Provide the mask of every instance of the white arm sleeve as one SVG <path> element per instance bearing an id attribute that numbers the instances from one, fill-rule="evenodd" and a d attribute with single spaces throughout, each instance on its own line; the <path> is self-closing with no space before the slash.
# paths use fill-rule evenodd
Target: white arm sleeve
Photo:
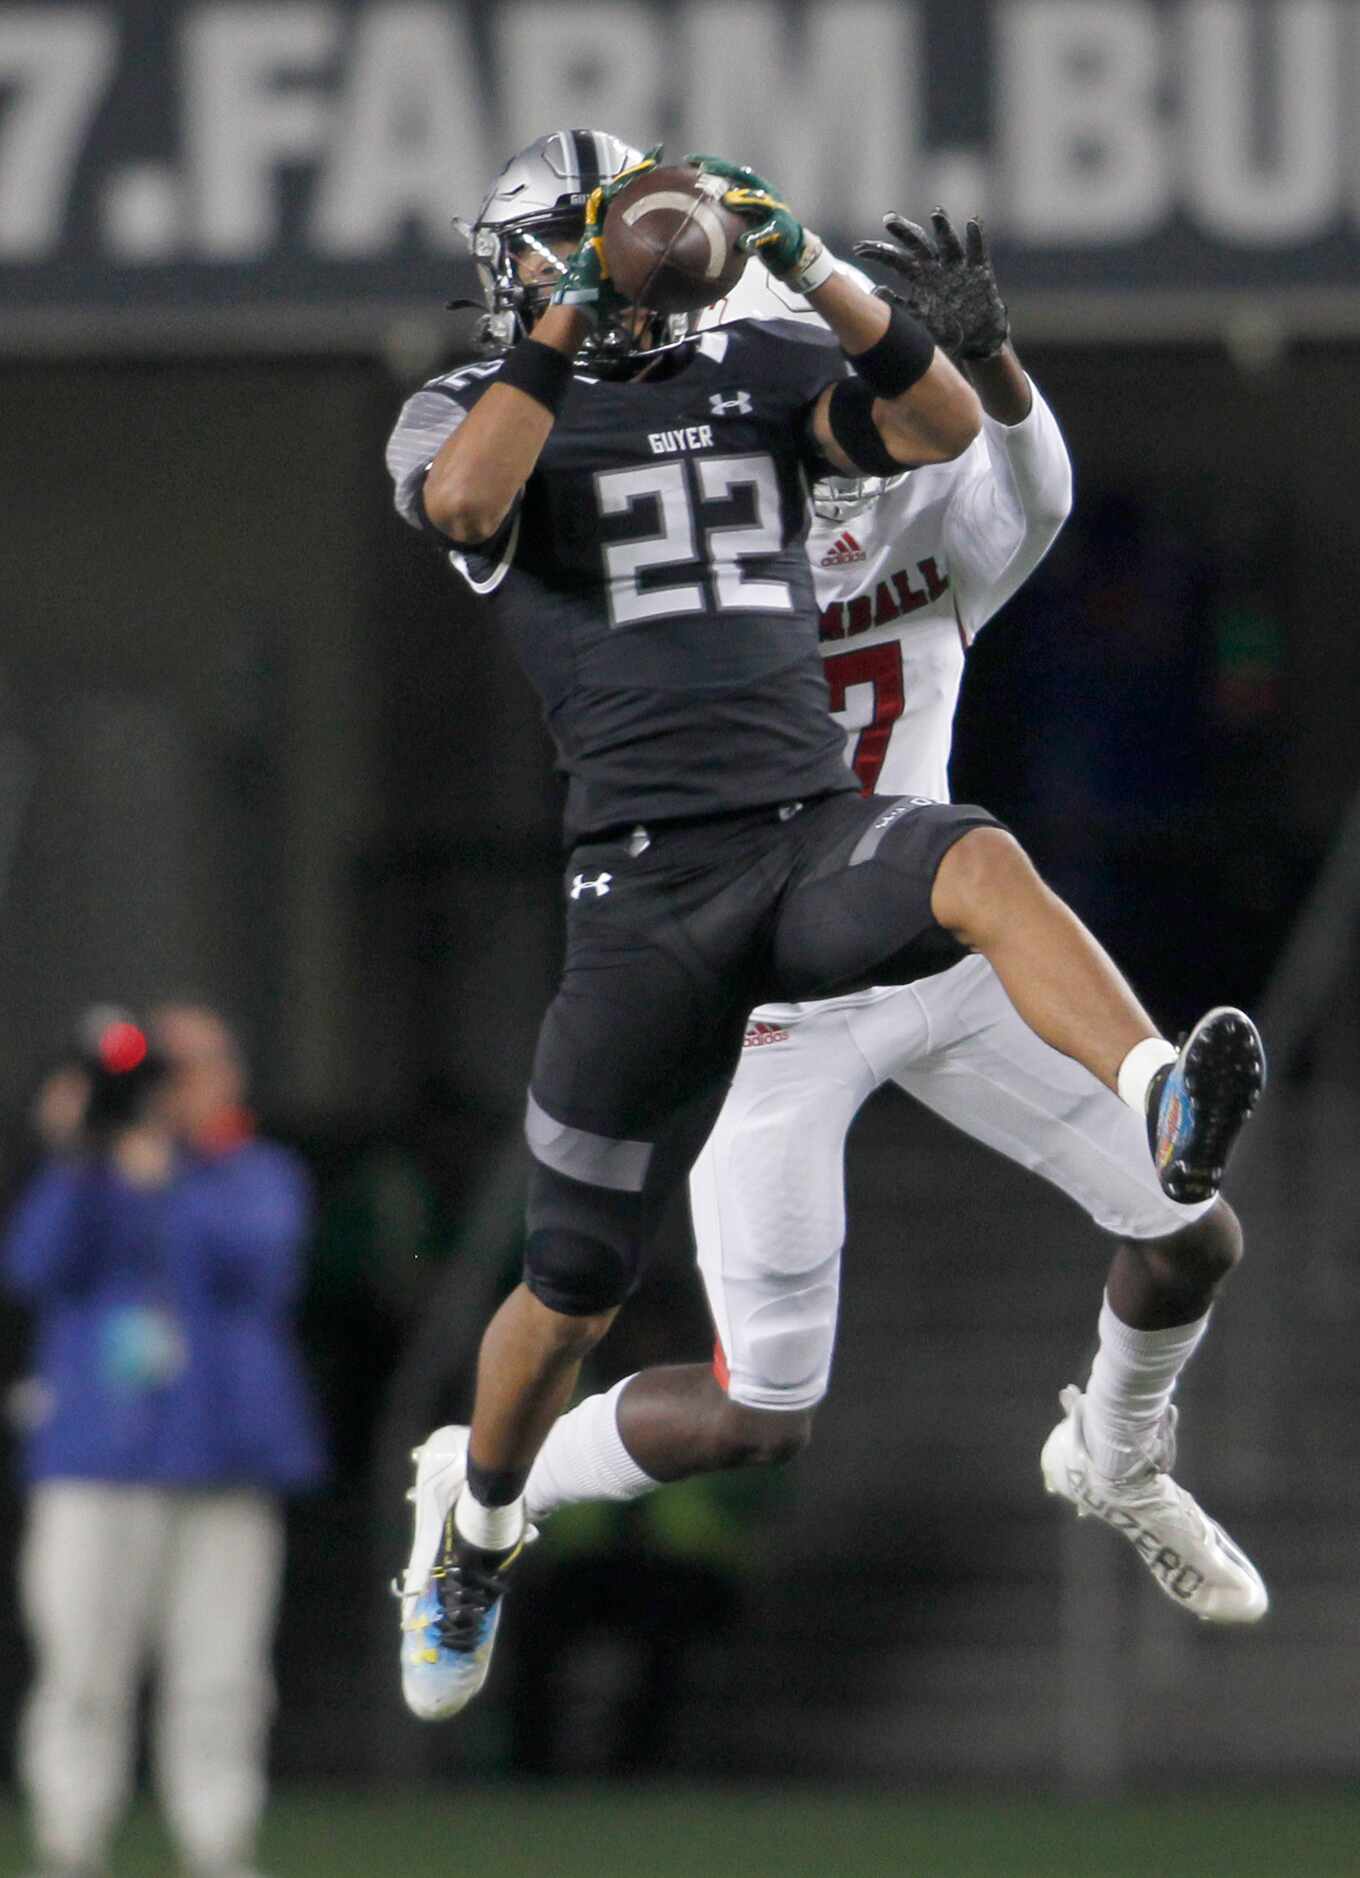
<path id="1" fill-rule="evenodd" d="M 1067 449 L 1053 413 L 1031 380 L 1032 409 L 1020 423 L 1009 427 L 985 415 L 974 473 L 962 479 L 951 500 L 943 526 L 960 627 L 969 641 L 1037 567 L 1071 511 L 1073 474 Z"/>
<path id="2" fill-rule="evenodd" d="M 467 414 L 465 406 L 444 390 L 426 387 L 413 394 L 404 405 L 386 448 L 386 463 L 394 484 L 394 500 L 398 513 L 415 528 L 423 527 L 418 498 L 431 462 L 445 440 L 457 429 Z"/>
<path id="3" fill-rule="evenodd" d="M 518 542 L 520 501 L 518 497 L 492 539 L 479 544 L 454 544 L 425 517 L 421 495 L 431 463 L 445 440 L 459 428 L 478 392 L 477 385 L 499 370 L 499 362 L 466 367 L 422 388 L 407 399 L 386 447 L 386 463 L 394 485 L 394 500 L 398 513 L 413 527 L 428 531 L 445 550 L 450 565 L 478 596 L 493 593 L 507 574 Z"/>

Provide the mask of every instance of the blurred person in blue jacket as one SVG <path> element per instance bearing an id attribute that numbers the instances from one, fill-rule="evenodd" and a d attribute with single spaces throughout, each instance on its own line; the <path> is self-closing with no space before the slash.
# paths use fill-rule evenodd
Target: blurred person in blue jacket
<path id="1" fill-rule="evenodd" d="M 185 1871 L 199 1878 L 246 1878 L 266 1794 L 265 1754 L 273 1697 L 271 1652 L 283 1558 L 282 1494 L 314 1484 L 322 1469 L 321 1447 L 290 1324 L 313 1207 L 302 1163 L 287 1149 L 255 1137 L 245 1105 L 246 1069 L 233 1035 L 216 1011 L 187 1003 L 162 1006 L 143 1030 L 126 1014 L 103 1007 L 82 1021 L 78 1052 L 43 1084 L 33 1116 L 49 1153 L 18 1198 L 3 1241 L 3 1280 L 35 1317 L 34 1373 L 17 1394 L 28 1502 L 19 1583 L 35 1670 L 20 1729 L 19 1765 L 42 1875 L 101 1873 L 133 1783 L 137 1698 L 144 1671 L 155 1671 L 153 1763 L 159 1799 Z"/>

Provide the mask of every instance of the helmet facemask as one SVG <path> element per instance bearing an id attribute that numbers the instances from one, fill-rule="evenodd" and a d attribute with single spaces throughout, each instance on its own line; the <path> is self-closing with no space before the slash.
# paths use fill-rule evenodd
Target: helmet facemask
<path id="1" fill-rule="evenodd" d="M 812 487 L 812 506 L 819 520 L 836 525 L 844 524 L 872 506 L 887 487 L 890 479 L 875 476 L 855 477 L 834 475 L 817 480 Z M 890 480 L 894 483 L 901 479 L 895 477 Z"/>
<path id="2" fill-rule="evenodd" d="M 495 180 L 474 221 L 454 217 L 454 225 L 471 247 L 486 309 L 477 323 L 475 341 L 484 354 L 499 354 L 527 335 L 545 310 L 566 263 L 550 246 L 552 239 L 578 242 L 583 232 L 586 200 L 596 186 L 641 160 L 640 153 L 609 133 L 578 130 L 551 133 L 511 158 Z M 592 331 L 577 356 L 577 363 L 602 376 L 629 370 L 636 352 L 685 336 L 686 317 L 654 315 L 637 331 L 631 321 L 619 321 Z M 518 263 L 531 258 L 550 263 L 549 275 L 529 282 L 522 277 Z"/>
<path id="3" fill-rule="evenodd" d="M 579 215 L 574 222 L 566 218 L 534 227 L 453 219 L 453 224 L 469 245 L 477 270 L 485 309 L 475 327 L 475 341 L 480 351 L 490 354 L 501 353 L 529 332 L 549 303 L 554 283 L 551 277 L 526 282 L 519 271 L 518 260 L 531 255 L 546 262 L 558 276 L 565 271 L 565 262 L 549 247 L 549 235 L 578 240 L 584 223 Z M 469 306 L 478 302 L 456 301 L 450 305 Z"/>

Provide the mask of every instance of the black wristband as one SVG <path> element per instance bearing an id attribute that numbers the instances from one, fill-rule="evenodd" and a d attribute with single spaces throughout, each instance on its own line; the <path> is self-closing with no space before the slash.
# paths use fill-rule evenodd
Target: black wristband
<path id="1" fill-rule="evenodd" d="M 574 369 L 573 357 L 530 337 L 522 339 L 505 354 L 496 382 L 514 387 L 537 401 L 556 417 L 570 386 Z"/>
<path id="2" fill-rule="evenodd" d="M 887 477 L 902 475 L 906 466 L 891 456 L 872 417 L 872 408 L 876 395 L 871 386 L 861 379 L 848 377 L 834 386 L 828 405 L 828 419 L 832 436 L 845 455 L 863 474 Z"/>
<path id="3" fill-rule="evenodd" d="M 891 399 L 910 389 L 929 369 L 935 349 L 935 341 L 922 323 L 903 308 L 894 306 L 890 311 L 888 327 L 879 340 L 865 352 L 850 359 L 853 370 L 880 396 Z"/>

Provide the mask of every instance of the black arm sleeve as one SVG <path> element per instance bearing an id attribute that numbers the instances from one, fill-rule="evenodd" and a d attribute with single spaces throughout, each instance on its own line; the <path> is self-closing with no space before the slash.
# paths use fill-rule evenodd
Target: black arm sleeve
<path id="1" fill-rule="evenodd" d="M 856 467 L 865 475 L 894 476 L 901 474 L 906 467 L 889 452 L 872 417 L 872 409 L 876 395 L 871 386 L 861 379 L 851 378 L 836 385 L 830 398 L 827 415 L 832 435 L 839 447 Z"/>

